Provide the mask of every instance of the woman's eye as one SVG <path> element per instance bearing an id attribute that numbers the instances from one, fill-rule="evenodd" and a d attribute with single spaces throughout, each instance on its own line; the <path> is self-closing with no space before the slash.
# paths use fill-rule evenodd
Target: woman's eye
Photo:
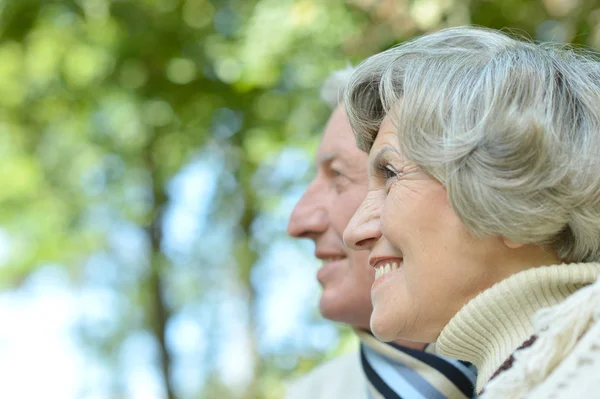
<path id="1" fill-rule="evenodd" d="M 398 176 L 398 172 L 392 166 L 388 164 L 389 165 L 382 165 L 380 168 L 381 173 L 383 177 L 387 180 Z"/>

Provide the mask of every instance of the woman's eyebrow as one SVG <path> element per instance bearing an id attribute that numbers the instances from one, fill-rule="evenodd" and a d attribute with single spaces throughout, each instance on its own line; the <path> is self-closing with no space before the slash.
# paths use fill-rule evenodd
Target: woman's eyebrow
<path id="1" fill-rule="evenodd" d="M 397 153 L 397 151 L 392 147 L 388 145 L 379 151 L 379 152 L 375 157 L 371 165 L 373 167 L 380 164 L 382 160 L 386 153 L 391 151 Z"/>

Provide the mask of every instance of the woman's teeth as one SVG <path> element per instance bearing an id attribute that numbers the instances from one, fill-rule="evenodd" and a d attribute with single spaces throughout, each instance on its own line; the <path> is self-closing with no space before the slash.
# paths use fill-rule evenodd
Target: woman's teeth
<path id="1" fill-rule="evenodd" d="M 390 272 L 399 268 L 399 264 L 395 262 L 391 263 L 388 263 L 384 265 L 379 266 L 376 268 L 375 279 L 377 279 L 386 274 Z"/>

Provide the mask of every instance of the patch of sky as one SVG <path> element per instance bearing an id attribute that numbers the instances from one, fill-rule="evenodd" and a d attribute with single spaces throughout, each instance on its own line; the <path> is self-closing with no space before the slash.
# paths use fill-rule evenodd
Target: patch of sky
<path id="1" fill-rule="evenodd" d="M 241 129 L 243 121 L 243 113 L 227 108 L 220 108 L 215 110 L 212 117 L 211 126 L 212 136 L 217 139 L 227 139 L 234 135 Z"/>
<path id="2" fill-rule="evenodd" d="M 151 211 L 154 204 L 151 179 L 147 171 L 140 169 L 135 169 L 128 172 L 126 181 L 123 187 L 123 191 L 122 198 L 119 198 L 129 211 L 131 213 L 138 217 L 143 218 Z"/>
<path id="3" fill-rule="evenodd" d="M 216 11 L 213 17 L 213 24 L 215 31 L 221 35 L 226 36 L 232 36 L 239 29 L 241 25 L 239 16 L 231 7 L 225 6 Z"/>
<path id="4" fill-rule="evenodd" d="M 180 265 L 163 273 L 163 280 L 165 283 L 164 297 L 166 302 L 171 309 L 176 310 L 186 306 L 186 304 L 195 302 L 201 300 L 205 292 L 213 288 L 221 279 L 213 273 L 209 273 L 216 267 L 207 265 L 202 262 Z"/>
<path id="5" fill-rule="evenodd" d="M 167 189 L 170 200 L 163 223 L 164 234 L 163 249 L 164 253 L 176 262 L 192 251 L 200 232 L 204 230 L 210 205 L 215 194 L 218 175 L 214 172 L 220 170 L 220 159 L 209 154 L 198 158 L 184 167 L 167 185 Z"/>
<path id="6" fill-rule="evenodd" d="M 222 298 L 228 298 L 217 302 L 217 314 L 220 320 L 220 340 L 224 345 L 221 346 L 216 359 L 216 365 L 223 382 L 234 389 L 242 389 L 251 381 L 253 374 L 250 335 L 243 333 L 249 329 L 249 318 L 248 309 L 244 293 L 238 292 L 237 294 L 231 290 L 220 292 Z"/>
<path id="7" fill-rule="evenodd" d="M 28 398 L 51 397 L 70 399 L 77 398 L 82 387 L 79 382 L 83 380 L 85 360 L 72 337 L 74 325 L 77 315 L 77 299 L 68 284 L 68 274 L 59 266 L 52 265 L 43 267 L 28 279 L 21 289 L 0 294 L 0 319 L 4 321 L 0 334 L 0 373 L 3 377 L 3 382 L 0 386 L 0 398 Z"/>
<path id="8" fill-rule="evenodd" d="M 149 365 L 158 365 L 159 357 L 158 344 L 152 334 L 144 330 L 139 330 L 128 335 L 121 344 L 119 355 L 119 362 L 124 369 L 132 370 L 145 368 Z"/>
<path id="9" fill-rule="evenodd" d="M 79 399 L 104 399 L 112 397 L 113 393 L 111 390 L 114 384 L 113 371 L 102 361 L 91 356 L 87 356 L 83 376 L 81 380 L 82 389 L 76 398 Z"/>
<path id="10" fill-rule="evenodd" d="M 118 332 L 127 313 L 130 307 L 127 299 L 123 294 L 116 290 L 108 287 L 95 287 L 89 286 L 81 289 L 77 300 L 79 309 L 79 319 L 82 327 L 84 327 L 86 332 L 93 339 L 103 340 L 108 339 Z"/>
<path id="11" fill-rule="evenodd" d="M 285 191 L 278 199 L 275 206 L 267 212 L 261 214 L 256 217 L 252 224 L 252 235 L 257 244 L 261 246 L 268 246 L 273 240 L 287 235 L 287 227 L 292 210 L 297 203 L 304 192 L 305 186 L 300 187 L 294 186 Z"/>
<path id="12" fill-rule="evenodd" d="M 206 382 L 206 374 L 202 366 L 197 360 L 190 357 L 186 357 L 185 360 L 179 360 L 175 361 L 172 367 L 173 372 L 172 375 L 173 389 L 178 398 L 196 398 L 199 392 L 201 392 Z"/>
<path id="13" fill-rule="evenodd" d="M 119 356 L 120 363 L 123 369 L 122 379 L 129 397 L 134 398 L 164 398 L 166 394 L 164 387 L 162 383 L 159 368 L 159 358 L 158 345 L 154 337 L 148 332 L 143 330 L 139 330 L 126 338 L 122 344 Z"/>
<path id="14" fill-rule="evenodd" d="M 259 194 L 270 195 L 277 193 L 292 183 L 303 179 L 311 167 L 311 161 L 305 151 L 297 148 L 284 148 L 281 152 L 275 159 L 261 164 L 257 171 L 253 177 L 253 186 Z"/>
<path id="15" fill-rule="evenodd" d="M 117 262 L 110 253 L 99 251 L 92 254 L 88 257 L 83 265 L 82 276 L 88 285 L 95 286 L 111 286 L 123 280 L 123 269 L 119 266 Z M 128 278 L 129 273 L 125 272 L 125 280 L 131 280 Z"/>
<path id="16" fill-rule="evenodd" d="M 186 258 L 187 262 L 176 266 L 178 277 L 173 276 L 174 280 L 193 279 L 199 281 L 196 287 L 192 287 L 189 281 L 184 284 L 189 290 L 194 288 L 198 291 L 203 290 L 209 290 L 223 285 L 225 279 L 230 278 L 236 279 L 238 277 L 231 272 L 238 266 L 233 254 L 233 248 L 236 242 L 232 238 L 234 234 L 232 227 L 221 223 L 207 228 L 206 233 L 201 236 L 198 240 L 198 244 L 190 254 Z M 181 287 L 176 280 L 174 286 Z"/>
<path id="17" fill-rule="evenodd" d="M 125 163 L 122 158 L 118 155 L 113 153 L 108 154 L 104 155 L 103 160 L 104 171 L 106 175 L 107 180 L 112 181 L 119 180 L 123 175 L 125 171 L 126 167 Z"/>
<path id="18" fill-rule="evenodd" d="M 217 178 L 216 177 L 217 182 L 218 190 L 221 194 L 226 196 L 234 193 L 238 186 L 237 182 L 234 175 L 230 171 L 226 170 L 222 170 Z"/>
<path id="19" fill-rule="evenodd" d="M 285 224 L 282 226 L 268 214 L 260 214 L 253 220 L 251 227 L 251 231 L 253 244 L 259 249 L 267 248 L 272 244 L 273 240 L 279 237 L 285 230 Z"/>
<path id="20" fill-rule="evenodd" d="M 114 258 L 123 268 L 128 269 L 125 273 L 133 274 L 140 277 L 148 267 L 150 260 L 149 256 L 150 252 L 150 244 L 144 231 L 136 224 L 123 221 L 115 224 L 108 237 L 108 243 Z"/>
<path id="21" fill-rule="evenodd" d="M 188 354 L 192 354 L 198 358 L 202 358 L 203 354 L 206 350 L 206 335 L 201 326 L 196 318 L 197 314 L 188 308 L 181 311 L 170 319 L 167 326 L 166 337 L 169 349 L 180 356 Z"/>
<path id="22" fill-rule="evenodd" d="M 95 197 L 101 195 L 105 191 L 106 187 L 106 177 L 104 169 L 101 164 L 96 164 L 83 171 L 80 176 L 80 185 L 82 189 L 83 193 L 90 197 Z"/>
<path id="23" fill-rule="evenodd" d="M 254 184 L 257 190 L 263 198 L 274 200 L 274 206 L 257 216 L 252 225 L 252 238 L 261 247 L 267 246 L 275 239 L 285 235 L 288 221 L 292 210 L 306 188 L 305 184 L 299 185 L 292 183 L 303 179 L 310 169 L 311 164 L 305 152 L 298 149 L 284 149 L 275 161 L 270 164 L 262 164 L 254 177 Z M 276 194 L 276 200 L 273 199 Z"/>
<path id="24" fill-rule="evenodd" d="M 143 367 L 127 370 L 126 370 L 123 378 L 126 382 L 127 397 L 133 399 L 164 399 L 167 395 L 166 390 L 162 381 L 160 373 L 157 368 Z"/>
<path id="25" fill-rule="evenodd" d="M 104 203 L 99 203 L 97 204 L 92 204 L 86 208 L 81 218 L 81 222 L 84 228 L 90 228 L 96 231 L 104 233 L 109 232 L 117 221 L 119 221 L 118 211 L 111 205 Z"/>
<path id="26" fill-rule="evenodd" d="M 175 388 L 180 397 L 191 397 L 196 393 L 200 391 L 204 384 L 207 370 L 206 365 L 203 361 L 206 355 L 208 338 L 202 326 L 201 320 L 198 316 L 198 312 L 190 306 L 188 306 L 170 319 L 167 327 L 166 338 L 169 349 L 174 356 L 173 375 Z"/>
<path id="27" fill-rule="evenodd" d="M 252 283 L 257 293 L 257 312 L 259 319 L 260 338 L 259 349 L 261 354 L 270 355 L 288 353 L 302 354 L 329 349 L 337 344 L 337 327 L 318 316 L 315 318 L 320 290 L 316 278 L 316 273 L 319 263 L 313 256 L 314 244 L 308 240 L 294 240 L 285 236 L 285 232 L 288 220 L 293 208 L 306 189 L 306 183 L 297 184 L 295 182 L 304 180 L 311 171 L 312 162 L 304 150 L 289 148 L 282 151 L 273 162 L 262 164 L 254 178 L 254 185 L 263 197 L 279 195 L 276 206 L 258 215 L 252 225 L 252 239 L 262 255 L 252 271 Z M 321 337 L 316 341 L 315 336 Z"/>
<path id="28" fill-rule="evenodd" d="M 339 337 L 337 327 L 334 323 L 322 323 L 317 325 L 309 331 L 308 338 L 310 342 L 312 349 L 317 352 L 324 352 L 333 348 L 337 346 L 339 342 Z"/>
<path id="29" fill-rule="evenodd" d="M 322 319 L 314 320 L 314 314 L 318 301 L 319 286 L 316 280 L 317 263 L 314 258 L 305 252 L 299 251 L 296 245 L 288 240 L 278 240 L 253 270 L 252 281 L 258 292 L 257 303 L 259 319 L 259 327 L 261 331 L 260 350 L 263 355 L 294 351 L 301 352 L 312 349 L 313 345 L 310 339 L 311 331 L 323 323 Z M 327 334 L 324 345 L 328 347 L 334 343 Z"/>

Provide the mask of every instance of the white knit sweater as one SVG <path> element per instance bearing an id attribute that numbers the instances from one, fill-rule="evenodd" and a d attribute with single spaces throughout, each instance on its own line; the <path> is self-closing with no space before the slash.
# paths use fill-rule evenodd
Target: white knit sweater
<path id="1" fill-rule="evenodd" d="M 442 331 L 436 343 L 437 351 L 442 355 L 468 361 L 476 365 L 478 369 L 477 392 L 484 391 L 481 397 L 486 399 L 505 398 L 581 398 L 600 397 L 600 280 L 596 281 L 600 275 L 600 263 L 586 263 L 537 267 L 515 274 L 484 291 L 466 304 L 450 321 Z M 515 356 L 513 364 L 489 381 L 511 355 Z M 535 334 L 536 340 L 530 347 L 514 351 Z"/>

